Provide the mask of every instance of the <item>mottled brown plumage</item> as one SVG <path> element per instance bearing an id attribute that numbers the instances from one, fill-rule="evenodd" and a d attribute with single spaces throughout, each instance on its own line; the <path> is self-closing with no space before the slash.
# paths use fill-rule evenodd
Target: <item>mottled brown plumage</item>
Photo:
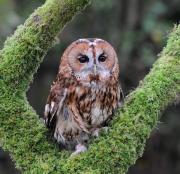
<path id="1" fill-rule="evenodd" d="M 44 115 L 46 124 L 52 131 L 56 140 L 67 148 L 70 149 L 76 149 L 75 154 L 86 150 L 85 146 L 92 135 L 97 135 L 98 131 L 107 124 L 107 123 L 112 117 L 114 112 L 120 105 L 120 100 L 121 90 L 118 77 L 119 77 L 119 69 L 118 60 L 115 51 L 109 43 L 101 39 L 79 39 L 71 44 L 65 51 L 62 57 L 57 77 L 51 88 L 50 93 L 48 97 Z"/>

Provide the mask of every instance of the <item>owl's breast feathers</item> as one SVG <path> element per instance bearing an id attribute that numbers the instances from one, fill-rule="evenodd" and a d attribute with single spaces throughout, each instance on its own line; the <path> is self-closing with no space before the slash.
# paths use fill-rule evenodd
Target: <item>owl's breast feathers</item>
<path id="1" fill-rule="evenodd" d="M 59 132 L 60 139 L 66 138 L 66 134 L 68 133 L 68 135 L 74 132 L 76 136 L 80 132 L 90 133 L 92 129 L 103 126 L 107 121 L 111 119 L 112 116 L 115 109 L 119 106 L 121 89 L 118 81 L 112 77 L 107 84 L 101 84 L 100 82 L 96 84 L 84 85 L 76 80 L 74 77 L 68 78 L 63 78 L 61 75 L 61 78 L 57 78 L 56 82 L 54 82 L 51 88 L 50 92 L 45 109 L 45 121 L 48 127 L 53 128 L 54 133 Z"/>

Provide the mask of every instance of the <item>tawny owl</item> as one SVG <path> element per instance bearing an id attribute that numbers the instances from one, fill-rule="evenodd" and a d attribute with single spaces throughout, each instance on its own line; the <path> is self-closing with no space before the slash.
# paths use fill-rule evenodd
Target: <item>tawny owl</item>
<path id="1" fill-rule="evenodd" d="M 51 88 L 45 108 L 45 112 L 44 116 L 46 125 L 49 127 L 58 143 L 62 145 L 66 148 L 75 150 L 74 154 L 76 154 L 86 150 L 86 146 L 88 141 L 91 136 L 97 136 L 99 131 L 105 127 L 107 123 L 112 117 L 116 109 L 120 106 L 121 97 L 121 89 L 119 81 L 119 68 L 118 59 L 115 51 L 109 43 L 101 39 L 79 39 L 71 44 L 65 51 L 62 57 L 57 77 Z"/>

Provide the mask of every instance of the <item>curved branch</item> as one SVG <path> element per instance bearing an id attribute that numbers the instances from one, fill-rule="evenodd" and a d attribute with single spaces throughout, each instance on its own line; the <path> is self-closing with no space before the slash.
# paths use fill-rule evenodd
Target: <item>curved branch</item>
<path id="1" fill-rule="evenodd" d="M 177 25 L 170 35 L 166 46 L 160 55 L 159 59 L 154 64 L 150 72 L 140 84 L 138 88 L 127 97 L 122 109 L 119 110 L 112 122 L 110 132 L 99 139 L 92 143 L 87 153 L 81 155 L 73 159 L 69 159 L 64 168 L 64 173 L 82 172 L 83 173 L 107 173 L 115 174 L 117 173 L 122 174 L 126 173 L 129 167 L 134 164 L 137 159 L 142 156 L 146 140 L 150 135 L 151 131 L 156 127 L 162 111 L 170 104 L 176 100 L 180 93 L 180 25 Z"/>
<path id="2" fill-rule="evenodd" d="M 0 74 L 4 81 L 10 89 L 23 91 L 27 88 L 32 80 L 32 76 L 39 66 L 45 55 L 50 47 L 52 47 L 55 41 L 55 38 L 57 35 L 63 28 L 67 22 L 69 22 L 76 13 L 81 11 L 87 5 L 90 0 L 47 0 L 45 4 L 41 7 L 36 10 L 26 21 L 24 25 L 19 26 L 17 30 L 15 31 L 14 35 L 7 39 L 4 45 L 4 49 L 0 53 L 0 58 L 1 62 L 0 67 Z"/>
<path id="3" fill-rule="evenodd" d="M 109 133 L 93 141 L 87 152 L 78 156 L 69 159 L 69 152 L 65 151 L 61 151 L 54 145 L 49 142 L 46 136 L 47 130 L 40 121 L 35 112 L 28 103 L 24 94 L 35 72 L 48 48 L 52 46 L 53 41 L 58 32 L 71 17 L 88 3 L 88 0 L 48 0 L 43 6 L 33 13 L 23 26 L 20 27 L 11 38 L 6 41 L 4 49 L 0 53 L 0 144 L 4 150 L 8 150 L 15 161 L 17 168 L 21 169 L 24 173 L 60 173 L 64 174 L 77 173 L 125 173 L 130 166 L 135 163 L 136 159 L 142 155 L 146 140 L 149 136 L 152 129 L 156 126 L 161 113 L 167 106 L 175 100 L 180 92 L 180 25 L 175 27 L 170 36 L 166 47 L 153 67 L 151 71 L 141 83 L 139 87 L 127 97 L 124 106 L 116 115 L 111 124 L 111 128 Z"/>

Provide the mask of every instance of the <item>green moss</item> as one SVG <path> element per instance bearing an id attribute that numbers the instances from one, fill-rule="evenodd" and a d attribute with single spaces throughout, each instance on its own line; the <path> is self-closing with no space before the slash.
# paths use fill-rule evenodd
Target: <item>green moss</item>
<path id="1" fill-rule="evenodd" d="M 24 24 L 18 28 L 14 35 L 7 40 L 2 51 L 0 51 L 0 144 L 4 150 L 9 151 L 16 165 L 16 167 L 25 173 L 61 174 L 81 173 L 91 174 L 110 173 L 117 173 L 121 174 L 126 173 L 129 167 L 135 163 L 136 159 L 142 155 L 146 140 L 149 136 L 153 128 L 155 128 L 162 111 L 171 103 L 175 100 L 180 91 L 180 26 L 176 26 L 170 35 L 167 45 L 157 62 L 154 65 L 151 71 L 141 83 L 137 89 L 128 96 L 122 109 L 117 112 L 116 116 L 111 123 L 111 129 L 108 133 L 93 141 L 87 152 L 73 158 L 69 158 L 69 152 L 65 151 L 59 151 L 58 147 L 49 141 L 47 135 L 47 131 L 35 112 L 26 99 L 25 93 L 33 76 L 47 51 L 53 44 L 55 36 L 72 17 L 77 12 L 82 9 L 88 2 L 88 0 L 48 0 L 43 6 L 36 10 Z"/>
<path id="2" fill-rule="evenodd" d="M 36 10 L 26 21 L 24 25 L 18 27 L 13 36 L 7 39 L 4 45 L 4 49 L 0 53 L 1 64 L 0 65 L 0 73 L 2 78 L 3 76 L 3 81 L 7 83 L 7 85 L 10 89 L 24 91 L 28 86 L 30 81 L 32 81 L 32 77 L 34 73 L 37 69 L 44 56 L 47 52 L 48 49 L 52 47 L 56 36 L 63 28 L 66 23 L 71 20 L 74 15 L 85 7 L 90 0 L 73 0 L 75 1 L 69 0 L 48 0 L 44 5 Z M 7 66 L 9 68 L 3 68 Z"/>
<path id="3" fill-rule="evenodd" d="M 6 150 L 10 152 L 17 168 L 20 169 L 26 173 L 60 173 L 61 169 L 61 162 L 64 161 L 65 157 L 67 158 L 68 152 L 61 153 L 55 145 L 49 143 L 47 136 L 47 131 L 43 124 L 39 119 L 37 115 L 26 100 L 25 92 L 26 92 L 34 74 L 42 61 L 49 48 L 53 46 L 55 38 L 65 25 L 72 17 L 83 9 L 89 2 L 89 0 L 48 0 L 43 6 L 39 8 L 26 20 L 25 24 L 20 26 L 10 38 L 8 38 L 4 45 L 4 49 L 0 51 L 0 61 L 1 59 L 0 68 L 0 145 Z"/>

